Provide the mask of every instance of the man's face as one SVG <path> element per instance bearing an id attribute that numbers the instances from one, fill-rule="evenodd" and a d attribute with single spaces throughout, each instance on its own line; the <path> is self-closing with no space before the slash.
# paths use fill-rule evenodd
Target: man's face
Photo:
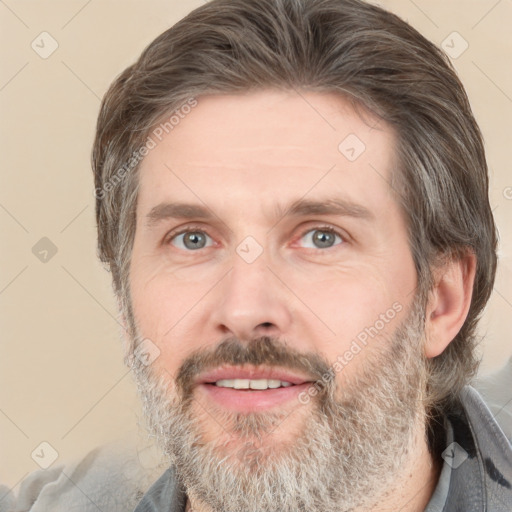
<path id="1" fill-rule="evenodd" d="M 390 184 L 394 166 L 395 135 L 387 125 L 366 114 L 363 120 L 339 95 L 266 91 L 252 94 L 200 97 L 197 106 L 151 150 L 141 165 L 136 230 L 130 272 L 131 300 L 140 338 L 148 338 L 161 352 L 149 368 L 152 379 L 161 379 L 163 394 L 181 405 L 202 447 L 214 446 L 219 460 L 234 453 L 249 455 L 248 446 L 270 459 L 294 452 L 317 413 L 322 393 L 312 392 L 311 385 L 326 369 L 333 373 L 332 398 L 349 406 L 359 392 L 371 399 L 370 387 L 380 388 L 387 382 L 400 395 L 399 372 L 378 367 L 384 361 L 389 361 L 398 328 L 406 324 L 416 292 L 416 271 L 409 247 L 406 223 Z M 419 343 L 410 343 L 415 355 L 420 358 Z M 406 406 L 417 412 L 413 397 Z"/>

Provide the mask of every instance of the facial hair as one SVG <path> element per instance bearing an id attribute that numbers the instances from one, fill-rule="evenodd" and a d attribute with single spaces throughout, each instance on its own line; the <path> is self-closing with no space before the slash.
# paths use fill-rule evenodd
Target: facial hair
<path id="1" fill-rule="evenodd" d="M 349 377 L 341 371 L 336 378 L 322 382 L 321 391 L 306 404 L 285 411 L 239 414 L 229 411 L 214 416 L 194 399 L 193 379 L 204 370 L 220 365 L 252 365 L 279 366 L 302 371 L 319 382 L 334 367 L 318 355 L 299 353 L 278 339 L 270 337 L 261 337 L 245 343 L 233 338 L 225 340 L 214 349 L 199 350 L 186 359 L 180 367 L 172 392 L 167 378 L 155 376 L 150 368 L 132 357 L 132 365 L 149 430 L 173 465 L 191 500 L 214 512 L 345 512 L 370 508 L 392 488 L 392 483 L 403 468 L 420 427 L 425 424 L 423 400 L 427 378 L 423 354 L 423 318 L 420 308 L 413 307 L 409 316 L 395 331 L 391 338 L 376 337 L 356 355 L 358 367 Z M 281 435 L 279 445 L 271 438 L 278 429 L 287 429 L 287 420 L 298 413 L 302 420 L 283 442 Z M 202 426 L 205 422 L 219 425 L 220 437 L 207 437 Z"/>

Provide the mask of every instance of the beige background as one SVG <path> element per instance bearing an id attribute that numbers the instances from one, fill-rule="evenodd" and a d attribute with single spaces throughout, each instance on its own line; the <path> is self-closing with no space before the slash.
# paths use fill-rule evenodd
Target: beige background
<path id="1" fill-rule="evenodd" d="M 108 276 L 96 259 L 93 187 L 89 159 L 99 101 L 112 79 L 137 57 L 141 50 L 156 36 L 196 6 L 202 5 L 202 0 L 153 0 L 149 1 L 75 0 L 37 2 L 18 0 L 0 1 L 1 66 L 0 73 L 1 150 L 0 227 L 4 242 L 0 262 L 1 353 L 0 362 L 0 482 L 14 488 L 27 473 L 39 468 L 30 455 L 45 440 L 58 452 L 58 464 L 76 459 L 98 444 L 136 435 L 139 412 L 132 381 L 122 363 L 116 310 Z M 446 40 L 453 53 L 463 49 L 463 40 L 451 34 L 456 30 L 469 45 L 465 52 L 453 61 L 465 84 L 485 137 L 492 180 L 491 199 L 501 234 L 501 264 L 495 291 L 482 323 L 484 337 L 482 374 L 500 367 L 512 353 L 510 334 L 512 323 L 512 181 L 510 158 L 512 99 L 512 0 L 388 0 L 380 3 L 399 14 L 438 45 Z M 49 58 L 42 59 L 31 47 L 32 41 L 42 46 L 40 34 L 45 30 L 58 42 L 58 48 Z M 58 252 L 43 263 L 31 250 L 43 236 L 51 240 Z M 50 39 L 45 39 L 45 49 L 50 48 Z"/>

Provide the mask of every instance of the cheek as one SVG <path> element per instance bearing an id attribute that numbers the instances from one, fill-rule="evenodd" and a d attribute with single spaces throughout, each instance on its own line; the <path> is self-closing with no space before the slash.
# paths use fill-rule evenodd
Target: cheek
<path id="1" fill-rule="evenodd" d="M 134 252 L 131 265 L 130 280 L 131 294 L 136 317 L 147 326 L 149 322 L 153 331 L 160 324 L 167 324 L 167 331 L 199 297 L 205 280 L 198 273 L 188 272 L 173 268 L 161 256 L 145 255 L 139 255 Z M 194 275 L 196 279 L 191 279 Z"/>
<path id="2" fill-rule="evenodd" d="M 413 280 L 409 283 L 397 281 L 392 274 L 384 272 L 372 264 L 360 264 L 341 268 L 321 268 L 299 279 L 294 280 L 295 284 L 293 288 L 315 312 L 322 315 L 327 320 L 338 324 L 377 317 L 388 309 L 397 301 L 402 302 L 406 300 L 413 286 Z"/>
<path id="3" fill-rule="evenodd" d="M 134 315 L 138 325 L 141 337 L 150 339 L 160 350 L 160 356 L 153 362 L 155 369 L 165 370 L 173 376 L 184 359 L 189 355 L 191 347 L 197 346 L 200 335 L 199 331 L 204 324 L 203 299 L 211 284 L 212 279 L 204 275 L 204 272 L 172 271 L 163 263 L 152 262 L 150 258 L 140 258 L 134 257 L 132 261 L 131 282 L 131 293 Z"/>
<path id="4" fill-rule="evenodd" d="M 306 278 L 296 279 L 292 287 L 313 315 L 304 310 L 297 322 L 303 322 L 302 333 L 316 340 L 314 348 L 324 354 L 330 362 L 350 349 L 354 340 L 359 340 L 361 346 L 383 344 L 400 324 L 413 299 L 411 292 L 415 282 L 414 271 L 406 280 L 392 272 L 383 272 L 380 266 L 359 263 L 357 265 L 340 268 L 324 268 L 311 273 Z M 310 321 L 303 320 L 310 317 Z"/>

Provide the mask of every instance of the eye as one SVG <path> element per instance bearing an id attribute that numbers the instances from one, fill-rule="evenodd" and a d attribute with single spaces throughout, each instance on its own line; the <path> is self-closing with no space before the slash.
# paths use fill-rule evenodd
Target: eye
<path id="1" fill-rule="evenodd" d="M 183 250 L 195 250 L 202 249 L 206 247 L 211 246 L 213 241 L 205 232 L 201 231 L 186 231 L 177 234 L 170 239 L 170 243 L 176 247 Z"/>
<path id="2" fill-rule="evenodd" d="M 305 248 L 322 249 L 330 248 L 343 242 L 341 236 L 333 230 L 329 228 L 318 228 L 307 231 L 300 239 L 302 243 L 300 244 Z"/>

